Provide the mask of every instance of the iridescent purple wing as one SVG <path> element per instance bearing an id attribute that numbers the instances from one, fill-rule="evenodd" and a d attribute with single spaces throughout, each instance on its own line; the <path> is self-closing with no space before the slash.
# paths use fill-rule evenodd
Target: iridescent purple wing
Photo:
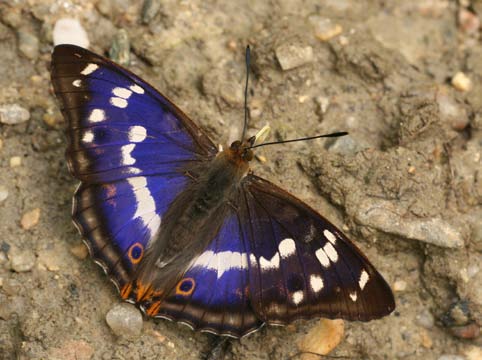
<path id="1" fill-rule="evenodd" d="M 220 225 L 213 224 L 213 235 L 209 244 L 201 253 L 196 255 L 176 285 L 165 298 L 156 301 L 155 297 L 148 299 L 141 305 L 147 314 L 188 324 L 192 328 L 217 334 L 238 337 L 245 335 L 259 328 L 263 323 L 255 314 L 249 301 L 248 254 L 241 230 L 240 219 L 231 206 L 227 205 L 222 207 L 214 218 L 220 219 Z"/>
<path id="2" fill-rule="evenodd" d="M 67 158 L 71 173 L 82 182 L 74 196 L 73 219 L 85 239 L 93 257 L 108 273 L 120 288 L 128 281 L 141 259 L 149 241 L 159 229 L 162 217 L 175 197 L 198 176 L 198 169 L 216 154 L 217 149 L 207 136 L 180 110 L 151 86 L 127 70 L 85 49 L 71 45 L 56 46 L 52 56 L 51 76 L 55 92 L 61 103 L 62 111 L 68 122 L 68 139 Z"/>
<path id="3" fill-rule="evenodd" d="M 303 202 L 268 181 L 253 175 L 248 175 L 243 181 L 243 198 L 238 205 L 243 222 L 242 229 L 248 253 L 249 277 L 249 296 L 251 305 L 258 318 L 270 324 L 286 324 L 300 318 L 322 317 L 366 321 L 382 317 L 392 312 L 395 307 L 393 295 L 387 283 L 363 254 L 333 225 Z"/>

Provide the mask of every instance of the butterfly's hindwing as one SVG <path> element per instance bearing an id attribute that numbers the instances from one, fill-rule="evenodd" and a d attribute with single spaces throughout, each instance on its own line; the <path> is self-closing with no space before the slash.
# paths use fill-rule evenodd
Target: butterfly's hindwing
<path id="1" fill-rule="evenodd" d="M 223 221 L 215 236 L 206 248 L 196 257 L 167 297 L 160 303 L 149 301 L 144 305 L 148 314 L 168 318 L 187 323 L 193 328 L 220 334 L 238 337 L 246 334 L 260 327 L 264 323 L 256 317 L 250 305 L 248 294 L 249 289 L 248 274 L 248 250 L 241 235 L 239 219 L 232 209 L 228 209 L 221 212 Z"/>
<path id="2" fill-rule="evenodd" d="M 249 265 L 250 300 L 254 310 L 261 319 L 272 324 L 285 324 L 299 318 L 308 318 L 314 316 L 366 321 L 389 314 L 394 308 L 394 300 L 390 289 L 382 277 L 354 245 L 334 226 L 302 202 L 271 183 L 253 175 L 248 175 L 244 182 L 244 206 L 241 206 L 245 220 L 243 230 L 250 245 Z"/>

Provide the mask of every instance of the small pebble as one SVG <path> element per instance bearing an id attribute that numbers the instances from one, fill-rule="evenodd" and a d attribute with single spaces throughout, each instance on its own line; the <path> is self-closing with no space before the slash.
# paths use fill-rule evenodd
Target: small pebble
<path id="1" fill-rule="evenodd" d="M 52 272 L 56 272 L 60 270 L 60 261 L 62 260 L 51 251 L 50 251 L 43 250 L 38 253 L 38 267 L 42 269 L 47 269 L 47 270 Z"/>
<path id="2" fill-rule="evenodd" d="M 327 355 L 339 344 L 343 337 L 344 333 L 344 321 L 340 319 L 333 320 L 325 319 L 321 319 L 310 331 L 299 340 L 297 345 L 299 350 L 302 354 L 301 359 L 308 359 L 311 354 L 318 356 Z"/>
<path id="3" fill-rule="evenodd" d="M 32 251 L 28 250 L 21 251 L 17 249 L 13 249 L 9 252 L 8 256 L 10 263 L 10 268 L 14 271 L 19 273 L 22 272 L 28 272 L 34 267 L 36 259 L 34 254 Z"/>
<path id="4" fill-rule="evenodd" d="M 282 44 L 275 50 L 276 56 L 281 67 L 284 71 L 288 70 L 304 65 L 313 61 L 313 50 L 311 46 L 304 46 L 297 44 Z"/>
<path id="5" fill-rule="evenodd" d="M 393 290 L 397 292 L 402 292 L 406 290 L 407 286 L 407 285 L 406 281 L 402 280 L 397 280 L 393 285 Z"/>
<path id="6" fill-rule="evenodd" d="M 155 18 L 159 11 L 161 6 L 161 1 L 159 0 L 144 0 L 143 6 L 142 9 L 142 16 L 141 16 L 143 24 L 147 24 L 149 23 Z"/>
<path id="7" fill-rule="evenodd" d="M 430 311 L 426 309 L 421 312 L 421 313 L 416 315 L 416 320 L 417 324 L 427 329 L 431 329 L 434 327 L 435 321 L 434 317 Z"/>
<path id="8" fill-rule="evenodd" d="M 90 43 L 86 32 L 79 21 L 75 19 L 69 18 L 63 18 L 56 21 L 54 26 L 53 35 L 53 39 L 54 45 L 65 44 L 72 44 L 80 46 L 88 49 Z"/>
<path id="9" fill-rule="evenodd" d="M 420 341 L 422 346 L 428 349 L 433 347 L 433 342 L 430 336 L 426 330 L 425 329 L 421 329 L 420 336 Z"/>
<path id="10" fill-rule="evenodd" d="M 13 168 L 21 166 L 22 162 L 22 158 L 19 156 L 14 156 L 10 158 L 9 163 L 11 168 Z"/>
<path id="11" fill-rule="evenodd" d="M 233 52 L 238 52 L 238 45 L 236 41 L 234 40 L 229 40 L 226 45 L 229 50 Z"/>
<path id="12" fill-rule="evenodd" d="M 478 360 L 482 359 L 482 347 L 480 346 L 471 346 L 464 351 L 464 352 L 466 356 L 467 360 Z"/>
<path id="13" fill-rule="evenodd" d="M 0 123 L 11 125 L 19 124 L 28 121 L 30 118 L 30 112 L 23 107 L 17 104 L 9 104 L 0 106 Z"/>
<path id="14" fill-rule="evenodd" d="M 40 219 L 40 216 L 41 212 L 40 208 L 36 208 L 34 209 L 29 211 L 23 214 L 23 215 L 20 222 L 21 226 L 24 230 L 28 230 L 32 228 L 37 225 Z"/>
<path id="15" fill-rule="evenodd" d="M 463 326 L 456 326 L 449 328 L 450 331 L 452 335 L 458 338 L 470 340 L 472 340 L 476 338 L 480 335 L 480 326 L 475 323 L 471 323 Z"/>
<path id="16" fill-rule="evenodd" d="M 343 30 L 342 26 L 338 24 L 333 23 L 330 19 L 321 17 L 321 16 L 314 15 L 309 17 L 309 21 L 313 27 L 315 36 L 322 41 L 327 41 L 341 34 Z"/>
<path id="17" fill-rule="evenodd" d="M 85 259 L 88 255 L 89 254 L 87 246 L 83 243 L 78 243 L 80 244 L 75 245 L 70 248 L 70 252 L 76 257 L 81 260 Z"/>
<path id="18" fill-rule="evenodd" d="M 115 35 L 113 39 L 111 47 L 109 51 L 109 56 L 111 60 L 124 66 L 129 65 L 130 61 L 130 44 L 128 35 L 126 29 L 120 29 Z"/>
<path id="19" fill-rule="evenodd" d="M 8 198 L 9 192 L 8 194 L 8 190 L 5 186 L 1 185 L 0 186 L 0 203 L 4 201 Z"/>
<path id="20" fill-rule="evenodd" d="M 121 303 L 116 305 L 107 313 L 106 317 L 106 321 L 109 326 L 116 335 L 128 338 L 136 337 L 140 335 L 142 330 L 143 324 L 142 316 L 140 311 L 134 305 L 126 303 Z"/>
<path id="21" fill-rule="evenodd" d="M 39 41 L 37 37 L 29 31 L 20 29 L 17 33 L 19 50 L 23 55 L 29 59 L 34 60 L 38 58 L 39 52 Z"/>
<path id="22" fill-rule="evenodd" d="M 56 116 L 52 114 L 47 112 L 48 113 L 43 114 L 42 119 L 46 125 L 47 125 L 52 128 L 53 128 L 57 125 L 58 121 L 56 120 L 58 120 Z"/>
<path id="23" fill-rule="evenodd" d="M 461 30 L 467 34 L 472 35 L 477 34 L 481 25 L 480 20 L 478 16 L 472 12 L 464 8 L 460 8 L 458 15 L 458 23 Z"/>
<path id="24" fill-rule="evenodd" d="M 451 82 L 455 89 L 465 92 L 471 90 L 472 86 L 472 82 L 470 78 L 465 74 L 463 72 L 459 72 L 454 75 L 454 76 L 451 81 Z"/>
<path id="25" fill-rule="evenodd" d="M 319 96 L 315 98 L 315 101 L 318 105 L 320 114 L 325 114 L 330 104 L 330 99 L 327 97 L 321 96 Z"/>

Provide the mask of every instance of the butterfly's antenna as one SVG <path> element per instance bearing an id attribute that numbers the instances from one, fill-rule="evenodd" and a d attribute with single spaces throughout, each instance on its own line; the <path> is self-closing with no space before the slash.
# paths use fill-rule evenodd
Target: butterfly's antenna
<path id="1" fill-rule="evenodd" d="M 241 140 L 243 141 L 245 137 L 247 129 L 248 121 L 248 109 L 247 105 L 248 89 L 248 84 L 250 68 L 250 49 L 249 45 L 247 45 L 246 50 L 245 60 L 246 64 L 246 78 L 244 96 L 244 123 L 242 135 Z"/>
<path id="2" fill-rule="evenodd" d="M 327 134 L 308 137 L 302 138 L 294 139 L 279 141 L 264 143 L 256 145 L 249 147 L 250 149 L 263 146 L 279 144 L 294 142 L 302 141 L 306 141 L 320 138 L 333 137 L 339 137 L 343 136 L 348 135 L 348 132 L 335 132 L 333 133 Z"/>

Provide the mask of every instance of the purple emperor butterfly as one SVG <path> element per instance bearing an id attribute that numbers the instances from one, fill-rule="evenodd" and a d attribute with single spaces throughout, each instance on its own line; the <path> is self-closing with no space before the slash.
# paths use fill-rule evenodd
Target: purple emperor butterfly
<path id="1" fill-rule="evenodd" d="M 200 128 L 169 100 L 136 75 L 105 58 L 74 45 L 59 45 L 53 51 L 51 75 L 53 86 L 68 124 L 67 160 L 72 173 L 81 183 L 73 199 L 73 219 L 95 260 L 115 283 L 123 299 L 137 304 L 146 314 L 185 323 L 195 329 L 236 337 L 243 336 L 267 324 L 287 324 L 299 318 L 322 317 L 364 321 L 380 318 L 392 312 L 395 306 L 392 293 L 386 282 L 364 255 L 340 230 L 302 201 L 268 181 L 253 174 L 249 169 L 257 136 L 233 142 L 226 150 L 220 151 Z"/>

